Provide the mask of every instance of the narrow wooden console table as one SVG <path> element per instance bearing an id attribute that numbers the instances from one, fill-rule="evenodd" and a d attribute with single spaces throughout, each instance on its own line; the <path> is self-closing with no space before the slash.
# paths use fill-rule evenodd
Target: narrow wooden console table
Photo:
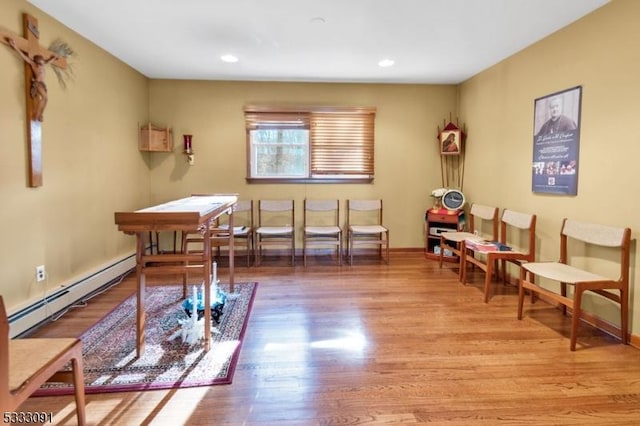
<path id="1" fill-rule="evenodd" d="M 234 293 L 233 208 L 238 199 L 237 195 L 224 195 L 197 195 L 172 201 L 133 212 L 115 212 L 115 222 L 119 230 L 136 236 L 137 316 L 137 340 L 136 345 L 138 358 L 144 353 L 145 337 L 145 292 L 146 274 L 184 274 L 191 271 L 201 271 L 204 278 L 204 306 L 210 306 L 211 300 L 210 290 L 212 269 L 211 254 L 211 222 L 223 214 L 229 214 L 229 269 L 230 291 Z M 147 254 L 144 242 L 146 233 L 161 231 L 201 232 L 205 241 L 202 253 L 193 254 L 185 253 L 169 253 Z M 210 350 L 211 330 L 211 309 L 204 309 L 205 318 L 204 347 L 205 351 Z M 186 297 L 186 280 L 183 284 L 183 297 Z"/>

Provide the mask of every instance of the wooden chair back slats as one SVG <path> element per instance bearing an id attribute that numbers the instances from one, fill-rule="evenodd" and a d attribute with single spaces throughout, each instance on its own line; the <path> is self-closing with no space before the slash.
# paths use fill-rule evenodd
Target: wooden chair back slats
<path id="1" fill-rule="evenodd" d="M 319 200 L 305 199 L 305 211 L 333 211 L 339 209 L 339 200 Z"/>
<path id="2" fill-rule="evenodd" d="M 479 204 L 474 203 L 471 207 L 470 212 L 471 215 L 484 220 L 492 220 L 497 217 L 498 208 Z"/>
<path id="3" fill-rule="evenodd" d="M 267 211 L 272 212 L 279 212 L 291 210 L 293 207 L 293 200 L 259 200 L 259 210 L 263 212 Z"/>
<path id="4" fill-rule="evenodd" d="M 503 213 L 501 221 L 509 225 L 522 229 L 529 229 L 532 225 L 534 215 L 526 213 L 517 212 L 512 210 L 505 209 Z"/>
<path id="5" fill-rule="evenodd" d="M 574 238 L 592 244 L 610 247 L 621 247 L 625 239 L 625 229 L 597 224 L 578 222 L 578 221 L 566 219 L 562 228 L 562 235 Z"/>
<path id="6" fill-rule="evenodd" d="M 350 210 L 365 211 L 377 210 L 381 209 L 382 205 L 382 200 L 348 200 Z"/>

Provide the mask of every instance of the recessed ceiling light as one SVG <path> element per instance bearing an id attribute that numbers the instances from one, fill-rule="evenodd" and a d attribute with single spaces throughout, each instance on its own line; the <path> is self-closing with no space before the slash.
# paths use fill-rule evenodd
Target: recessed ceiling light
<path id="1" fill-rule="evenodd" d="M 322 17 L 315 17 L 311 19 L 310 18 L 310 23 L 315 24 L 323 24 L 327 21 Z"/>
<path id="2" fill-rule="evenodd" d="M 395 61 L 391 59 L 384 59 L 380 61 L 379 60 L 378 65 L 381 67 L 389 67 L 394 65 Z"/>
<path id="3" fill-rule="evenodd" d="M 228 63 L 234 63 L 238 62 L 238 58 L 235 56 L 231 54 L 225 54 L 220 57 L 221 60 Z"/>

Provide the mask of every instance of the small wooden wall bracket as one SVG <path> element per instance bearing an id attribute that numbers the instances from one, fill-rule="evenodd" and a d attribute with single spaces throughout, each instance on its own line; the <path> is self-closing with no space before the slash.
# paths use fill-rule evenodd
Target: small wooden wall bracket
<path id="1" fill-rule="evenodd" d="M 162 152 L 168 152 L 173 151 L 174 144 L 173 141 L 173 135 L 172 128 L 168 127 L 162 127 L 149 123 L 139 128 L 139 151 Z"/>

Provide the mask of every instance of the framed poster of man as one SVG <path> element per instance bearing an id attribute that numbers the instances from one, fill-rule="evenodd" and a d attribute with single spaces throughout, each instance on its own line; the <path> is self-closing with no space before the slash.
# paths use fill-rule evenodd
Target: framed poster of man
<path id="1" fill-rule="evenodd" d="M 534 101 L 534 125 L 533 148 L 532 177 L 532 191 L 536 193 L 549 193 L 567 195 L 577 195 L 581 102 L 582 86 L 577 86 L 572 88 L 541 97 Z"/>

